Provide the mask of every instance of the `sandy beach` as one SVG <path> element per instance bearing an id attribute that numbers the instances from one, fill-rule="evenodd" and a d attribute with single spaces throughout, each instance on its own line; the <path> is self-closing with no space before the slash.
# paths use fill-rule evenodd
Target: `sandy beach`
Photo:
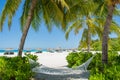
<path id="1" fill-rule="evenodd" d="M 70 53 L 66 52 L 61 52 L 63 53 L 46 53 L 38 54 L 34 54 L 38 56 L 38 61 L 39 63 L 44 65 L 48 67 L 59 67 L 66 66 L 67 65 L 66 56 Z"/>
<path id="2" fill-rule="evenodd" d="M 52 53 L 48 52 L 38 53 L 31 52 L 31 54 L 39 56 L 38 57 L 38 61 L 36 62 L 40 62 L 39 63 L 48 67 L 60 67 L 68 65 L 67 64 L 66 57 L 69 53 L 70 52 L 63 52 L 59 53 L 61 52 L 57 53 L 58 52 Z M 17 56 L 17 53 L 14 53 L 14 55 L 3 55 L 1 52 L 0 56 L 5 56 L 12 57 Z M 23 56 L 24 56 L 24 55 L 23 54 Z"/>
<path id="3" fill-rule="evenodd" d="M 57 68 L 62 69 L 62 67 L 67 66 L 68 62 L 67 64 L 66 56 L 71 52 L 58 52 L 52 53 L 48 52 L 38 53 L 31 52 L 31 54 L 39 56 L 38 57 L 38 58 L 37 62 L 47 67 L 51 68 L 55 68 L 56 69 Z M 42 79 L 49 80 L 89 80 L 87 79 L 89 75 L 89 72 L 81 71 L 80 70 L 78 74 L 61 75 L 62 76 L 58 75 L 51 75 L 47 74 L 37 73 L 34 77 L 38 80 Z M 17 56 L 17 53 L 14 53 L 14 55 L 6 55 L 0 54 L 0 56 L 5 56 L 12 57 Z"/>

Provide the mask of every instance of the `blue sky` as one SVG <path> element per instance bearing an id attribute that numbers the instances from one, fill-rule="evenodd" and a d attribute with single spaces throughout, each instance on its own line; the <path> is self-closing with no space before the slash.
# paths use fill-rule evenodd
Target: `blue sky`
<path id="1" fill-rule="evenodd" d="M 27 36 L 27 38 L 25 44 L 25 48 L 55 48 L 59 47 L 64 48 L 76 48 L 78 47 L 79 41 L 81 37 L 82 31 L 80 31 L 78 35 L 74 35 L 74 34 L 73 30 L 70 34 L 70 36 L 68 40 L 65 39 L 65 35 L 63 31 L 55 27 L 55 26 L 53 27 L 51 32 L 47 32 L 49 31 L 47 30 L 45 25 L 43 21 L 41 24 L 38 32 L 35 32 L 31 27 Z M 21 5 L 13 19 L 12 22 L 11 30 L 10 31 L 8 30 L 7 19 L 5 22 L 3 27 L 3 31 L 1 32 L 0 33 L 0 49 L 9 48 L 13 48 L 17 49 L 19 46 L 20 41 L 22 34 L 22 32 L 20 30 L 20 18 L 22 11 L 22 7 L 20 7 L 24 4 L 21 4 Z M 5 5 L 5 1 L 7 0 L 0 0 L 0 14 L 1 16 L 3 6 Z M 119 25 L 120 19 L 120 18 L 116 17 L 114 18 L 118 23 Z M 114 35 L 110 35 L 114 37 L 116 35 L 112 34 Z"/>
<path id="2" fill-rule="evenodd" d="M 25 48 L 54 48 L 58 47 L 65 48 L 77 48 L 79 43 L 80 37 L 81 39 L 81 33 L 83 32 L 81 32 L 77 35 L 75 36 L 73 32 L 70 33 L 70 36 L 68 40 L 65 39 L 65 35 L 63 31 L 55 27 L 55 26 L 53 27 L 51 32 L 47 32 L 49 31 L 47 30 L 45 25 L 43 21 L 41 24 L 38 32 L 36 32 L 31 28 L 30 28 L 25 44 Z M 7 20 L 5 22 L 3 27 L 3 31 L 1 32 L 0 33 L 0 49 L 9 48 L 15 48 L 17 49 L 19 45 L 21 36 L 22 36 L 22 34 L 20 30 L 20 17 L 22 12 L 22 8 L 20 7 L 17 12 L 12 21 L 12 24 L 10 32 L 8 29 Z M 5 1 L 7 0 L 0 0 L 0 14 L 1 16 L 3 6 L 5 5 Z"/>

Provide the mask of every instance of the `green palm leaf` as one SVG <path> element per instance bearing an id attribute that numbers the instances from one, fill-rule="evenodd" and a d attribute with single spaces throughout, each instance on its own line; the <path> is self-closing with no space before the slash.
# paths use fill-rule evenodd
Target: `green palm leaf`
<path id="1" fill-rule="evenodd" d="M 2 31 L 3 25 L 6 18 L 8 17 L 8 24 L 10 30 L 12 18 L 13 17 L 21 2 L 21 0 L 14 0 L 10 1 L 12 0 L 7 0 L 4 8 L 1 15 L 0 20 L 0 31 Z"/>

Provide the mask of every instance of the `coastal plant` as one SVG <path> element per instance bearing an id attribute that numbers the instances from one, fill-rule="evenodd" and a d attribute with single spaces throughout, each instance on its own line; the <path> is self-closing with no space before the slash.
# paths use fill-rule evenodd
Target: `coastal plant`
<path id="1" fill-rule="evenodd" d="M 73 68 L 78 66 L 86 61 L 91 57 L 92 57 L 92 53 L 84 52 L 71 52 L 73 53 L 69 53 L 69 54 L 66 58 L 66 59 L 68 63 L 68 67 L 72 67 Z"/>
<path id="2" fill-rule="evenodd" d="M 100 15 L 102 16 L 103 16 L 103 14 L 101 15 L 101 13 L 108 13 L 106 15 L 106 20 L 104 26 L 102 40 L 102 63 L 107 64 L 108 62 L 108 42 L 110 29 L 111 27 L 110 28 L 111 25 L 114 13 L 116 14 L 114 15 L 119 15 L 119 12 L 116 12 L 115 9 L 118 8 L 117 5 L 120 4 L 120 0 L 94 0 L 97 4 L 98 2 L 99 8 L 98 6 L 98 11 L 100 11 Z"/>
<path id="3" fill-rule="evenodd" d="M 66 10 L 68 10 L 69 8 L 65 1 L 66 0 L 56 0 L 58 1 L 54 0 L 26 0 L 22 3 L 24 4 L 23 6 L 23 10 L 21 18 L 21 24 L 22 36 L 20 42 L 18 54 L 18 56 L 21 56 L 22 58 L 22 53 L 24 46 L 25 41 L 30 27 L 30 24 L 34 30 L 35 28 L 35 31 L 37 31 L 39 27 L 41 21 L 43 18 L 47 26 L 47 28 L 50 32 L 52 25 L 51 27 L 52 23 L 56 23 L 56 25 L 62 24 L 61 25 L 65 22 L 63 21 L 64 19 L 64 14 Z M 12 22 L 12 19 L 15 14 L 15 13 L 18 9 L 20 4 L 23 0 L 7 0 L 2 12 L 1 16 L 0 17 L 0 31 L 2 31 L 3 25 L 5 21 L 6 18 L 8 18 L 8 22 L 9 30 Z M 65 10 L 63 9 L 67 9 Z"/>
<path id="4" fill-rule="evenodd" d="M 93 59 L 88 67 L 88 70 L 92 70 L 90 69 L 97 67 L 101 68 L 102 67 L 101 58 L 101 53 L 95 53 L 95 55 Z"/>
<path id="5" fill-rule="evenodd" d="M 109 42 L 111 46 L 111 48 L 110 46 L 111 50 L 115 51 L 119 51 L 120 49 L 120 44 L 119 46 L 120 42 L 119 40 L 120 38 L 113 38 L 109 40 Z M 109 45 L 109 44 L 108 43 L 108 45 Z"/>
<path id="6" fill-rule="evenodd" d="M 27 57 L 35 61 L 39 60 L 38 59 L 38 56 L 37 55 L 29 54 L 25 53 L 26 57 Z"/>
<path id="7" fill-rule="evenodd" d="M 97 79 L 102 80 L 119 80 L 120 78 L 119 74 L 120 76 L 120 66 L 115 66 L 117 65 L 113 66 L 110 67 L 110 65 L 108 66 L 109 65 L 104 65 L 104 71 L 102 72 L 98 71 L 98 72 L 94 70 L 91 70 L 96 72 L 92 72 L 95 74 L 92 74 L 91 72 L 89 80 L 99 80 Z M 99 68 L 94 68 L 97 70 Z"/>
<path id="8" fill-rule="evenodd" d="M 0 57 L 0 78 L 1 78 L 3 73 L 5 69 L 5 67 L 7 64 L 5 60 L 5 57 Z"/>
<path id="9" fill-rule="evenodd" d="M 98 36 L 98 39 L 101 40 L 102 40 L 102 36 L 103 28 L 106 18 L 105 17 L 107 16 L 103 15 L 102 16 L 102 17 L 97 15 L 96 12 L 97 14 L 96 10 L 98 6 L 99 8 L 98 4 L 94 3 L 94 0 L 90 0 L 86 1 L 82 0 L 79 0 L 76 5 L 74 3 L 73 5 L 75 6 L 71 7 L 72 5 L 71 3 L 70 10 L 71 13 L 69 14 L 71 15 L 70 17 L 72 20 L 70 24 L 72 25 L 68 25 L 68 27 L 66 31 L 66 39 L 68 39 L 69 35 L 70 32 L 74 30 L 74 33 L 77 34 L 78 34 L 80 30 L 83 31 L 82 34 L 82 38 L 80 39 L 79 48 L 87 48 L 88 53 L 89 52 L 92 44 L 92 39 L 94 39 L 94 36 Z M 113 32 L 118 35 L 119 33 L 119 24 L 118 26 L 114 20 L 113 20 L 111 24 L 110 33 L 108 34 L 111 34 Z M 102 43 L 101 41 L 100 45 L 101 47 L 101 43 Z"/>
<path id="10" fill-rule="evenodd" d="M 72 20 L 74 21 L 70 23 L 73 24 L 69 26 L 66 32 L 66 39 L 68 38 L 69 34 L 73 29 L 74 31 L 75 35 L 76 34 L 80 33 L 78 32 L 83 29 L 82 37 L 80 41 L 81 42 L 81 47 L 82 46 L 86 47 L 87 45 L 87 51 L 89 52 L 90 50 L 91 36 L 95 35 L 97 31 L 95 28 L 96 26 L 97 28 L 97 22 L 95 25 L 96 20 L 95 22 L 94 10 L 95 11 L 97 5 L 95 4 L 94 3 L 92 0 L 86 1 L 86 2 L 82 0 L 80 0 L 77 2 L 79 3 L 73 6 L 75 7 L 70 8 L 71 12 L 70 14 L 72 15 L 72 14 L 76 15 L 76 16 L 75 20 Z M 84 43 L 86 44 L 82 45 Z M 93 15 L 94 17 L 92 17 Z M 73 19 L 75 18 L 71 18 Z"/>
<path id="11" fill-rule="evenodd" d="M 102 54 L 100 53 L 96 53 L 95 57 L 93 59 L 88 68 L 90 71 L 90 75 L 89 80 L 98 80 L 96 79 L 103 80 L 119 80 L 120 78 L 119 74 L 120 76 L 120 65 L 119 60 L 120 62 L 120 57 L 117 52 L 113 51 L 109 51 L 108 54 L 108 58 L 109 58 L 107 66 L 106 64 L 102 64 L 101 60 Z"/>
<path id="12" fill-rule="evenodd" d="M 27 58 L 28 57 L 21 57 L 23 58 L 19 57 L 0 57 L 0 78 L 3 80 L 30 80 L 30 79 L 34 74 L 31 69 L 31 66 Z"/>
<path id="13" fill-rule="evenodd" d="M 93 70 L 96 66 L 97 68 L 98 66 L 99 70 L 102 69 L 103 65 L 101 61 L 102 55 L 101 53 L 95 53 L 95 55 L 93 59 L 88 67 L 88 68 L 90 71 L 93 67 Z M 114 65 L 119 63 L 117 63 L 119 60 L 118 56 L 119 58 L 118 52 L 114 51 L 109 51 L 108 55 L 109 53 L 108 59 L 109 57 L 109 65 L 112 64 L 110 65 L 114 64 Z"/>
<path id="14" fill-rule="evenodd" d="M 37 63 L 38 57 L 37 55 L 29 54 L 25 53 L 25 54 L 27 58 L 25 59 L 29 59 L 28 60 L 30 64 L 31 69 L 37 67 L 35 66 L 40 66 L 38 62 Z"/>

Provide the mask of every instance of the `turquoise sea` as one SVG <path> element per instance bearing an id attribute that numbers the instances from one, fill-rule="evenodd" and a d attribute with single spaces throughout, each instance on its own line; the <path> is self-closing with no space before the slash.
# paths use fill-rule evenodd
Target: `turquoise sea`
<path id="1" fill-rule="evenodd" d="M 32 52 L 37 52 L 38 51 L 47 52 L 47 50 L 46 49 L 38 50 L 33 49 L 31 50 L 23 50 L 23 52 L 29 52 L 27 51 Z M 3 53 L 7 51 L 16 52 L 18 52 L 18 50 L 6 50 L 2 49 L 1 48 L 0 53 Z"/>

